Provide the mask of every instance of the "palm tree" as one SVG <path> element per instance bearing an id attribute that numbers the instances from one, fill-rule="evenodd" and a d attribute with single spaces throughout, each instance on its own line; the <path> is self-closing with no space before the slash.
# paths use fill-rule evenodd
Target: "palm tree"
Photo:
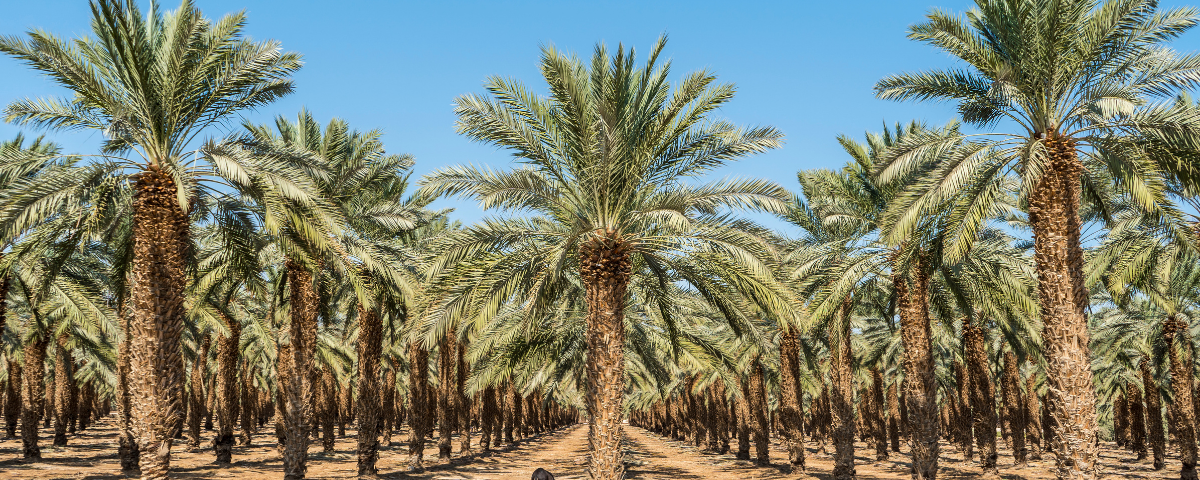
<path id="1" fill-rule="evenodd" d="M 963 138 L 961 134 L 914 137 L 879 166 L 883 180 L 921 168 L 938 181 L 941 197 L 956 195 L 970 180 L 1004 175 L 1009 164 L 1020 174 L 1020 197 L 1027 205 L 1034 238 L 1048 377 L 1052 391 L 1056 436 L 1067 443 L 1055 451 L 1059 478 L 1095 478 L 1098 466 L 1095 405 L 1089 355 L 1079 209 L 1081 196 L 1093 194 L 1099 172 L 1085 168 L 1082 159 L 1102 158 L 1101 169 L 1110 169 L 1118 186 L 1132 194 L 1141 208 L 1160 218 L 1179 216 L 1166 199 L 1166 183 L 1176 181 L 1193 184 L 1197 174 L 1189 159 L 1196 155 L 1193 140 L 1200 125 L 1200 112 L 1188 105 L 1147 104 L 1150 100 L 1200 85 L 1193 73 L 1198 57 L 1177 55 L 1164 44 L 1196 24 L 1196 15 L 1191 8 L 1157 12 L 1157 1 L 1078 0 L 1068 1 L 1043 0 L 1018 3 L 1001 0 L 979 0 L 963 19 L 938 10 L 929 14 L 927 22 L 911 27 L 909 38 L 934 45 L 967 63 L 964 68 L 892 75 L 876 84 L 877 97 L 895 100 L 946 100 L 956 102 L 964 121 L 976 126 L 1013 125 L 1012 133 L 990 134 L 994 139 L 949 146 Z M 953 154 L 940 157 L 931 168 L 917 167 L 927 159 L 920 153 L 945 149 Z M 992 189 L 968 189 L 976 199 L 993 194 Z"/>
<path id="2" fill-rule="evenodd" d="M 725 162 L 779 146 L 782 135 L 772 128 L 739 129 L 726 122 L 705 122 L 708 113 L 732 99 L 733 86 L 712 84 L 716 79 L 705 71 L 687 75 L 673 93 L 666 79 L 670 66 L 657 64 L 666 39 L 658 41 L 644 67 L 635 67 L 634 52 L 620 47 L 613 57 L 603 45 L 597 46 L 590 66 L 551 47 L 543 48 L 541 71 L 551 90 L 548 98 L 537 97 L 517 82 L 495 77 L 486 84 L 494 98 L 469 95 L 456 99 L 457 130 L 473 139 L 511 149 L 526 166 L 508 172 L 460 166 L 439 170 L 423 180 L 428 193 L 473 197 L 486 208 L 504 208 L 535 213 L 533 219 L 494 218 L 450 236 L 443 254 L 433 265 L 434 278 L 466 259 L 492 256 L 494 264 L 479 263 L 478 289 L 450 296 L 433 311 L 477 308 L 485 324 L 498 305 L 515 297 L 537 312 L 572 280 L 581 283 L 587 312 L 587 360 L 590 472 L 593 478 L 622 478 L 620 421 L 625 380 L 624 363 L 626 295 L 631 281 L 647 281 L 649 291 L 660 291 L 679 281 L 706 292 L 730 284 L 778 312 L 789 308 L 767 265 L 772 253 L 759 228 L 726 215 L 731 208 L 779 210 L 787 196 L 772 182 L 733 180 L 695 186 L 683 182 Z M 671 321 L 666 295 L 652 298 Z M 720 305 L 730 300 L 716 293 L 709 300 Z"/>
<path id="3" fill-rule="evenodd" d="M 264 105 L 293 90 L 288 76 L 301 66 L 298 54 L 281 53 L 276 42 L 255 42 L 241 38 L 245 14 L 233 14 L 215 22 L 204 18 L 189 0 L 182 1 L 179 9 L 163 14 L 155 5 L 143 16 L 132 0 L 94 0 L 91 5 L 94 38 L 82 38 L 70 43 L 44 32 L 32 32 L 28 38 L 0 37 L 0 51 L 13 56 L 74 91 L 70 99 L 21 100 L 7 106 L 6 120 L 54 129 L 89 128 L 105 133 L 102 157 L 116 160 L 99 162 L 85 174 L 134 182 L 130 299 L 130 381 L 134 399 L 131 410 L 142 456 L 141 467 L 144 478 L 165 478 L 169 465 L 171 438 L 180 418 L 178 398 L 183 390 L 183 362 L 179 349 L 182 326 L 186 263 L 190 248 L 188 210 L 197 176 L 213 173 L 204 163 L 186 161 L 194 140 L 210 126 L 239 111 Z M 6 210 L 42 211 L 35 207 L 58 194 L 51 183 L 27 188 L 22 195 L 6 199 Z M 127 160 L 114 156 L 133 151 L 141 160 Z M 5 226 L 12 225 L 13 217 L 5 217 Z"/>

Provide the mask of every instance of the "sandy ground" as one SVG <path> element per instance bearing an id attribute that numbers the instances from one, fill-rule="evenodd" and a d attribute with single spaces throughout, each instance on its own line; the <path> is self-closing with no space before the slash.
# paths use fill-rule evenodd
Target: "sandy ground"
<path id="1" fill-rule="evenodd" d="M 428 441 L 426 455 L 430 468 L 420 474 L 406 473 L 407 446 L 400 441 L 407 437 L 393 435 L 394 445 L 382 449 L 378 463 L 381 478 L 436 480 L 464 479 L 527 480 L 533 470 L 541 466 L 554 473 L 558 479 L 584 479 L 587 432 L 586 425 L 578 425 L 525 440 L 513 447 L 437 465 L 435 445 Z M 647 480 L 687 479 L 773 479 L 830 478 L 832 460 L 814 444 L 809 445 L 806 471 L 794 471 L 783 465 L 787 455 L 778 441 L 772 444 L 773 466 L 760 467 L 727 455 L 703 454 L 685 443 L 668 440 L 638 428 L 626 427 L 630 479 Z M 50 429 L 42 429 L 43 461 L 27 463 L 21 459 L 19 438 L 0 439 L 0 479 L 122 479 L 116 452 L 115 418 L 110 417 L 83 433 L 71 437 L 66 448 L 51 447 Z M 280 478 L 283 470 L 272 433 L 258 435 L 252 445 L 234 447 L 235 464 L 223 468 L 214 464 L 211 449 L 192 451 L 178 445 L 172 450 L 173 478 L 235 478 L 239 479 Z M 307 478 L 349 478 L 356 473 L 353 430 L 338 440 L 335 454 L 323 454 L 319 444 L 312 445 Z M 1178 478 L 1179 460 L 1172 455 L 1165 470 L 1154 473 L 1149 460 L 1138 462 L 1128 452 L 1116 450 L 1109 443 L 1103 453 L 1103 473 L 1114 478 Z M 892 453 L 890 460 L 875 463 L 873 450 L 861 443 L 856 446 L 858 478 L 867 479 L 909 479 L 906 449 L 900 454 Z M 1001 441 L 1000 471 L 1004 479 L 1053 479 L 1051 457 L 1017 469 Z M 975 478 L 979 471 L 974 461 L 964 462 L 956 450 L 943 444 L 940 478 L 953 479 Z"/>

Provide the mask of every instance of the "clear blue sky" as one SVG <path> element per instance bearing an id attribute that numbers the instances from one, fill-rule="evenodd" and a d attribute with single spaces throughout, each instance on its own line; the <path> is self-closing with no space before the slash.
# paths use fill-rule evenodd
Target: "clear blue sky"
<path id="1" fill-rule="evenodd" d="M 670 35 L 666 52 L 676 75 L 705 67 L 738 87 L 738 96 L 717 115 L 742 125 L 769 124 L 786 133 L 786 147 L 727 166 L 715 175 L 768 178 L 795 190 L 797 169 L 840 166 L 847 158 L 833 139 L 841 132 L 860 137 L 864 131 L 878 131 L 883 123 L 919 119 L 940 125 L 956 116 L 952 105 L 894 103 L 874 99 L 871 86 L 890 72 L 950 66 L 953 60 L 930 47 L 905 39 L 907 29 L 934 7 L 961 12 L 973 3 L 965 0 L 817 1 L 661 1 L 651 2 L 497 1 L 457 2 L 197 0 L 200 9 L 211 18 L 244 9 L 248 12 L 248 33 L 255 38 L 272 38 L 305 56 L 305 66 L 295 77 L 297 93 L 246 117 L 262 123 L 279 114 L 291 116 L 307 106 L 321 122 L 339 116 L 358 129 L 382 128 L 388 151 L 415 155 L 417 176 L 446 165 L 472 163 L 504 168 L 513 164 L 507 152 L 471 142 L 453 132 L 452 99 L 461 94 L 482 91 L 481 84 L 490 75 L 512 76 L 541 91 L 543 85 L 537 70 L 540 45 L 551 44 L 587 57 L 597 42 L 632 45 L 644 53 L 662 32 Z M 88 34 L 90 11 L 85 0 L 1 0 L 0 35 L 15 35 L 36 27 L 70 38 Z M 9 57 L 0 57 L 0 105 L 25 96 L 63 95 L 64 91 Z M 51 134 L 71 152 L 88 153 L 100 143 L 98 132 Z M 470 223 L 484 215 L 473 203 L 445 199 L 436 206 L 457 208 L 454 217 Z M 1200 50 L 1200 28 L 1176 44 L 1183 51 Z M 19 128 L 0 123 L 0 138 L 11 138 Z M 161 5 L 173 10 L 179 3 L 169 0 Z M 1164 8 L 1187 3 L 1164 1 Z M 781 222 L 764 220 L 787 231 Z"/>

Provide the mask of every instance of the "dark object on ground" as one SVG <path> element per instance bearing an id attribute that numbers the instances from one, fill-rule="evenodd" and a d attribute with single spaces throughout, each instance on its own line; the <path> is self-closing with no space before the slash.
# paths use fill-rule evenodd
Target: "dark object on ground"
<path id="1" fill-rule="evenodd" d="M 539 468 L 534 471 L 531 480 L 555 480 L 555 476 L 543 468 Z"/>

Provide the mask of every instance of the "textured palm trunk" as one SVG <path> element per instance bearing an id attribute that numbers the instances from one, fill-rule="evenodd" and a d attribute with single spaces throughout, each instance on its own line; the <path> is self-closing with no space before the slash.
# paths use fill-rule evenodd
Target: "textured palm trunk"
<path id="1" fill-rule="evenodd" d="M 850 299 L 846 298 L 837 314 L 831 319 L 833 323 L 827 330 L 829 334 L 828 344 L 832 350 L 831 355 L 830 374 L 831 378 L 830 407 L 832 419 L 832 438 L 835 448 L 833 474 L 834 480 L 853 479 L 856 475 L 854 461 L 854 433 L 855 423 L 853 405 L 853 388 L 850 319 Z"/>
<path id="2" fill-rule="evenodd" d="M 254 377 L 253 372 L 248 365 L 243 374 L 243 384 L 241 388 L 241 416 L 242 435 L 241 444 L 248 446 L 252 444 L 252 437 L 256 429 L 259 412 L 259 408 L 258 389 L 254 382 Z"/>
<path id="3" fill-rule="evenodd" d="M 71 399 L 72 395 L 73 365 L 67 346 L 67 336 L 65 332 L 56 337 L 55 360 L 55 389 L 53 393 L 55 397 L 54 420 L 54 433 L 53 446 L 66 446 L 69 417 L 72 405 Z"/>
<path id="4" fill-rule="evenodd" d="M 958 438 L 959 448 L 963 455 L 964 459 L 970 460 L 974 455 L 973 447 L 974 443 L 972 431 L 973 409 L 970 400 L 970 392 L 972 391 L 971 378 L 964 364 L 956 360 L 953 364 L 956 380 L 959 411 L 960 415 L 955 426 L 956 434 Z"/>
<path id="5" fill-rule="evenodd" d="M 1036 376 L 1031 369 L 1030 374 L 1026 382 L 1026 392 L 1024 400 L 1024 405 L 1025 416 L 1027 423 L 1026 429 L 1027 441 L 1027 445 L 1029 452 L 1028 458 L 1031 460 L 1042 460 L 1041 449 L 1041 432 L 1042 428 L 1040 420 L 1041 407 L 1039 403 L 1039 398 L 1037 393 Z"/>
<path id="6" fill-rule="evenodd" d="M 456 338 L 453 332 L 448 331 L 443 338 L 439 350 L 438 416 L 439 430 L 439 460 L 448 461 L 452 456 L 452 435 L 456 428 L 457 418 L 456 372 L 457 348 Z"/>
<path id="7" fill-rule="evenodd" d="M 396 407 L 395 403 L 396 399 L 396 370 L 394 366 L 388 362 L 389 367 L 384 372 L 381 387 L 381 417 L 380 421 L 381 435 L 381 445 L 387 446 L 391 446 L 393 433 Z"/>
<path id="8" fill-rule="evenodd" d="M 524 420 L 523 409 L 524 403 L 523 398 L 519 393 L 514 384 L 510 381 L 509 386 L 509 396 L 507 400 L 512 407 L 512 415 L 510 419 L 514 436 L 517 440 L 523 438 L 524 428 Z"/>
<path id="9" fill-rule="evenodd" d="M 321 378 L 319 386 L 318 404 L 322 437 L 322 449 L 326 454 L 335 452 L 337 415 L 337 382 L 331 367 L 327 366 L 321 370 Z"/>
<path id="10" fill-rule="evenodd" d="M 139 445 L 141 475 L 145 479 L 166 478 L 170 467 L 170 452 L 174 433 L 181 428 L 184 384 L 184 365 L 180 346 L 184 319 L 185 264 L 190 250 L 189 222 L 177 199 L 175 184 L 171 176 L 155 165 L 137 175 L 134 186 L 135 198 L 133 207 L 132 264 L 130 275 L 130 294 L 131 316 L 126 338 L 129 344 L 130 369 L 129 374 L 130 406 L 133 434 Z"/>
<path id="11" fill-rule="evenodd" d="M 190 381 L 189 403 L 187 411 L 187 425 L 189 434 L 188 441 L 188 446 L 193 449 L 199 448 L 201 441 L 201 420 L 204 414 L 205 408 L 204 369 L 212 336 L 207 336 L 200 342 L 193 365 Z"/>
<path id="12" fill-rule="evenodd" d="M 1123 391 L 1119 391 L 1114 398 L 1112 407 L 1113 415 L 1114 441 L 1117 447 L 1122 448 L 1129 448 L 1131 442 L 1130 438 L 1129 419 L 1129 407 Z"/>
<path id="13" fill-rule="evenodd" d="M 129 376 L 131 369 L 129 351 L 129 337 L 131 333 L 129 316 L 125 314 L 124 308 L 118 306 L 118 317 L 122 319 L 122 327 L 125 334 L 118 348 L 118 363 L 117 367 L 118 379 L 117 399 L 119 419 L 118 453 L 122 471 L 131 473 L 139 470 L 139 462 L 140 456 L 138 444 L 134 435 L 131 409 L 132 407 Z"/>
<path id="14" fill-rule="evenodd" d="M 6 402 L 4 414 L 6 423 L 6 437 L 16 437 L 22 408 L 22 366 L 10 355 L 7 361 L 8 373 L 8 379 L 5 396 Z"/>
<path id="15" fill-rule="evenodd" d="M 900 407 L 899 398 L 897 392 L 897 383 L 893 382 L 889 387 L 887 391 L 888 413 L 888 434 L 890 441 L 892 452 L 900 453 L 900 446 L 899 415 Z"/>
<path id="16" fill-rule="evenodd" d="M 768 409 L 765 384 L 765 370 L 760 357 L 754 362 L 752 375 L 750 381 L 750 417 L 755 453 L 755 461 L 760 465 L 770 465 L 769 448 L 769 428 L 767 414 Z"/>
<path id="17" fill-rule="evenodd" d="M 514 443 L 514 433 L 516 420 L 519 415 L 519 404 L 514 404 L 514 399 L 519 398 L 516 393 L 511 380 L 505 383 L 504 391 L 501 394 L 503 401 L 503 413 L 502 417 L 504 442 L 508 444 Z"/>
<path id="18" fill-rule="evenodd" d="M 471 403 L 465 394 L 465 385 L 469 370 L 465 358 L 467 347 L 465 342 L 460 341 L 457 346 L 455 395 L 457 400 L 457 423 L 460 433 L 460 456 L 467 456 L 472 454 L 472 448 L 470 443 L 471 419 Z M 539 431 L 541 420 L 539 416 Z"/>
<path id="19" fill-rule="evenodd" d="M 1165 467 L 1166 440 L 1163 429 L 1161 400 L 1157 383 L 1151 371 L 1149 357 L 1143 357 L 1140 369 L 1144 389 L 1145 405 L 1145 423 L 1148 436 L 1148 442 L 1153 453 L 1153 466 L 1156 471 Z"/>
<path id="20" fill-rule="evenodd" d="M 491 451 L 492 445 L 498 445 L 499 441 L 498 428 L 496 428 L 498 413 L 496 398 L 496 388 L 490 385 L 482 391 L 483 399 L 483 404 L 481 418 L 481 432 L 480 447 L 485 452 Z"/>
<path id="21" fill-rule="evenodd" d="M 710 395 L 710 403 L 715 415 L 715 421 L 712 427 L 717 436 L 717 453 L 722 454 L 728 453 L 730 446 L 730 426 L 729 409 L 726 400 L 726 387 L 722 381 L 717 380 L 709 387 Z"/>
<path id="22" fill-rule="evenodd" d="M 351 382 L 348 378 L 347 381 L 338 383 L 338 437 L 346 437 L 345 429 L 347 425 L 354 421 L 354 416 L 352 400 L 352 387 Z"/>
<path id="23" fill-rule="evenodd" d="M 628 247 L 616 233 L 611 231 L 602 236 L 595 236 L 582 246 L 579 253 L 580 271 L 586 294 L 587 354 L 586 364 L 587 382 L 587 410 L 589 418 L 589 476 L 595 480 L 616 480 L 625 477 L 621 446 L 621 418 L 625 386 L 624 375 L 624 350 L 625 340 L 624 317 L 627 285 L 631 274 L 630 255 Z"/>
<path id="24" fill-rule="evenodd" d="M 428 433 L 428 425 L 427 418 L 429 414 L 428 399 L 428 374 L 428 353 L 422 346 L 419 341 L 411 341 L 408 347 L 408 353 L 410 362 L 409 379 L 409 386 L 410 410 L 408 423 L 410 427 L 409 452 L 410 469 L 418 472 L 423 470 L 425 438 Z"/>
<path id="25" fill-rule="evenodd" d="M 737 413 L 736 417 L 738 446 L 737 451 L 736 458 L 742 460 L 751 460 L 750 451 L 751 447 L 750 436 L 750 400 L 751 394 L 748 381 L 744 376 L 740 380 L 741 394 L 737 401 Z"/>
<path id="26" fill-rule="evenodd" d="M 936 479 L 938 467 L 940 428 L 938 420 L 937 387 L 934 375 L 934 365 L 932 356 L 930 319 L 928 308 L 928 291 L 929 277 L 923 262 L 919 257 L 911 275 L 911 283 L 907 284 L 904 278 L 897 278 L 893 284 L 898 287 L 896 294 L 900 302 L 901 336 L 905 354 L 904 358 L 906 397 L 910 423 L 910 448 L 913 461 L 913 478 L 917 480 Z"/>
<path id="27" fill-rule="evenodd" d="M 47 384 L 45 387 L 45 397 L 43 403 L 43 410 L 40 418 L 43 418 L 43 423 L 42 428 L 51 428 L 55 410 L 55 398 L 56 386 L 55 377 L 52 375 L 46 380 Z"/>
<path id="28" fill-rule="evenodd" d="M 1054 396 L 1052 413 L 1058 420 L 1055 427 L 1059 448 L 1055 449 L 1058 478 L 1091 479 L 1098 475 L 1098 448 L 1095 406 L 1086 312 L 1088 301 L 1083 279 L 1083 253 L 1080 242 L 1081 221 L 1079 215 L 1081 189 L 1080 182 L 1083 166 L 1077 155 L 1074 141 L 1048 131 L 1048 137 L 1043 142 L 1049 159 L 1043 173 L 1029 194 L 1029 220 L 1033 231 L 1036 269 L 1038 274 L 1038 294 L 1042 312 L 1044 352 L 1047 378 Z"/>
<path id="29" fill-rule="evenodd" d="M 884 404 L 883 381 L 882 375 L 878 367 L 872 367 L 870 370 L 872 377 L 871 395 L 872 415 L 871 421 L 873 434 L 876 448 L 876 460 L 879 461 L 885 460 L 889 457 L 887 444 L 888 438 L 886 424 L 884 414 L 885 402 Z"/>
<path id="30" fill-rule="evenodd" d="M 973 428 L 978 448 L 982 475 L 987 478 L 998 478 L 996 438 L 996 424 L 995 395 L 987 364 L 988 358 L 982 329 L 972 323 L 972 317 L 968 316 L 963 323 L 963 342 L 966 353 L 967 368 L 970 379 L 972 412 L 974 417 Z"/>
<path id="31" fill-rule="evenodd" d="M 232 450 L 235 440 L 235 429 L 239 411 L 239 372 L 240 340 L 241 326 L 239 322 L 226 316 L 221 316 L 230 335 L 220 337 L 218 341 L 216 387 L 216 409 L 218 430 L 214 443 L 216 462 L 222 466 L 232 462 Z"/>
<path id="32" fill-rule="evenodd" d="M 1148 455 L 1146 439 L 1145 416 L 1145 410 L 1141 390 L 1133 383 L 1126 383 L 1126 395 L 1129 412 L 1129 417 L 1128 426 L 1130 438 L 1130 448 L 1137 456 L 1137 460 L 1144 460 Z"/>
<path id="33" fill-rule="evenodd" d="M 382 321 L 377 312 L 370 308 L 364 308 L 361 304 L 358 311 L 360 328 L 357 347 L 358 359 L 359 388 L 357 400 L 358 423 L 357 448 L 358 474 L 361 477 L 372 477 L 377 475 L 376 463 L 378 458 L 379 438 L 379 424 L 381 420 L 380 387 L 380 367 L 382 348 Z"/>
<path id="34" fill-rule="evenodd" d="M 24 357 L 22 399 L 21 429 L 23 457 L 27 459 L 41 459 L 41 452 L 38 443 L 39 429 L 45 401 L 45 387 L 43 383 L 44 364 L 49 341 L 45 337 L 41 336 L 26 342 L 24 349 Z"/>
<path id="35" fill-rule="evenodd" d="M 1197 457 L 1197 441 L 1195 429 L 1195 415 L 1193 401 L 1193 372 L 1192 343 L 1186 322 L 1173 315 L 1164 323 L 1163 334 L 1166 341 L 1172 377 L 1171 383 L 1172 395 L 1171 409 L 1172 413 L 1172 422 L 1176 427 L 1177 443 L 1182 466 L 1180 480 L 1194 480 L 1198 478 L 1196 469 Z"/>
<path id="36" fill-rule="evenodd" d="M 79 424 L 79 431 L 83 431 L 90 427 L 94 410 L 93 408 L 95 399 L 95 389 L 92 382 L 86 382 L 79 390 L 79 396 L 77 404 L 77 416 Z"/>
<path id="37" fill-rule="evenodd" d="M 297 480 L 305 478 L 307 467 L 307 453 L 313 416 L 312 357 L 315 350 L 317 311 L 317 296 L 314 288 L 312 272 L 289 258 L 286 262 L 287 279 L 290 290 L 290 314 L 289 337 L 290 347 L 287 354 L 289 358 L 289 374 L 283 398 L 283 422 L 285 437 L 283 456 L 285 480 Z"/>
<path id="38" fill-rule="evenodd" d="M 1023 405 L 1023 390 L 1017 368 L 1016 356 L 1010 351 L 1004 354 L 1004 370 L 1003 393 L 1009 420 L 1011 440 L 1011 448 L 1013 453 L 1015 465 L 1019 467 L 1027 464 L 1027 453 L 1025 435 L 1027 422 Z"/>
<path id="39" fill-rule="evenodd" d="M 805 462 L 802 424 L 803 420 L 800 385 L 799 346 L 796 329 L 790 326 L 781 334 L 780 347 L 780 360 L 781 364 L 780 379 L 780 401 L 779 405 L 782 425 L 783 429 L 782 433 L 786 440 L 789 464 L 805 468 Z"/>

